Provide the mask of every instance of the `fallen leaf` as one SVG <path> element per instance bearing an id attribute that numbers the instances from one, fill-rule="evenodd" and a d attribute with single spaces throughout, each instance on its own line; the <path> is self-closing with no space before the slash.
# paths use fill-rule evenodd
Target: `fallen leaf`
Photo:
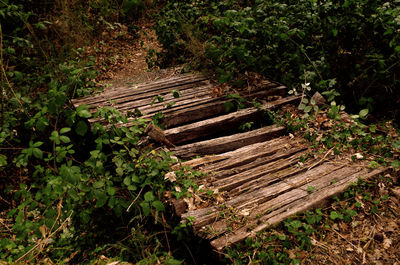
<path id="1" fill-rule="evenodd" d="M 392 240 L 389 238 L 385 238 L 383 242 L 383 246 L 385 250 L 386 249 L 390 248 L 390 247 L 392 244 Z"/>
<path id="2" fill-rule="evenodd" d="M 250 214 L 250 209 L 244 209 L 239 213 L 244 216 L 249 216 Z"/>
<path id="3" fill-rule="evenodd" d="M 194 201 L 193 197 L 189 198 L 185 197 L 183 200 L 187 203 L 188 207 L 189 210 L 193 210 L 196 209 L 195 204 L 194 206 Z"/>
<path id="4" fill-rule="evenodd" d="M 359 160 L 364 158 L 364 156 L 362 154 L 358 153 L 356 153 L 355 156 L 358 160 L 359 158 Z"/>
<path id="5" fill-rule="evenodd" d="M 176 175 L 174 171 L 170 172 L 169 172 L 165 174 L 164 179 L 167 180 L 167 179 L 171 182 L 175 182 L 176 180 Z"/>
<path id="6" fill-rule="evenodd" d="M 217 202 L 222 204 L 223 202 L 224 204 L 225 200 L 219 193 L 216 198 Z"/>

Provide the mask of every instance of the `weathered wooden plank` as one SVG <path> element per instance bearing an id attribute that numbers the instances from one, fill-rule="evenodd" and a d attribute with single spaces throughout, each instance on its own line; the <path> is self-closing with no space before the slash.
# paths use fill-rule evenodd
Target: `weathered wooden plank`
<path id="1" fill-rule="evenodd" d="M 134 93 L 122 96 L 122 94 L 116 98 L 108 98 L 104 96 L 102 101 L 97 101 L 94 103 L 92 102 L 91 108 L 97 108 L 107 106 L 112 106 L 118 109 L 121 109 L 125 107 L 137 108 L 143 106 L 149 105 L 157 96 L 165 97 L 169 99 L 173 98 L 170 88 L 160 90 L 148 91 L 143 93 L 135 94 Z M 202 83 L 194 83 L 182 86 L 179 86 L 180 92 L 184 94 L 186 93 L 190 94 L 194 94 L 197 92 L 202 93 L 206 92 L 211 95 L 211 90 L 212 86 L 204 82 Z"/>
<path id="2" fill-rule="evenodd" d="M 207 91 L 203 91 L 196 94 L 196 96 L 192 95 L 185 96 L 179 99 L 180 100 L 170 99 L 164 100 L 163 102 L 152 105 L 144 106 L 139 108 L 142 112 L 143 113 L 147 115 L 154 114 L 158 112 L 162 112 L 164 113 L 169 110 L 173 110 L 179 108 L 186 108 L 186 106 L 193 104 L 197 104 L 200 102 L 206 102 L 210 100 L 213 100 L 211 93 Z M 167 106 L 168 104 L 173 104 L 168 108 Z M 125 108 L 126 111 L 130 108 Z"/>
<path id="3" fill-rule="evenodd" d="M 184 97 L 180 98 L 180 100 L 174 100 L 172 97 L 161 103 L 157 103 L 153 105 L 150 104 L 153 99 L 146 99 L 150 103 L 143 105 L 140 101 L 137 106 L 135 102 L 129 103 L 122 108 L 118 105 L 115 106 L 116 109 L 125 115 L 129 111 L 133 111 L 137 108 L 143 116 L 141 117 L 147 120 L 151 120 L 151 119 L 155 113 L 163 111 L 168 111 L 172 109 L 181 108 L 185 108 L 186 106 L 195 104 L 196 105 L 202 102 L 206 102 L 212 100 L 214 100 L 211 95 L 208 91 L 198 93 L 198 96 L 189 95 Z M 101 118 L 93 118 L 88 120 L 91 123 L 97 122 L 101 122 Z M 166 107 L 169 104 L 173 102 L 176 103 L 170 108 Z M 94 109 L 90 112 L 95 112 L 98 111 Z M 127 124 L 124 126 L 128 127 L 131 125 Z M 132 121 L 132 118 L 127 119 Z"/>
<path id="4" fill-rule="evenodd" d="M 198 138 L 218 133 L 236 128 L 245 122 L 257 120 L 262 117 L 262 111 L 269 109 L 273 109 L 285 104 L 293 102 L 300 98 L 296 96 L 293 96 L 273 101 L 258 108 L 248 108 L 224 115 L 193 123 L 171 129 L 165 131 L 165 135 L 172 143 L 177 144 L 190 141 Z"/>
<path id="5" fill-rule="evenodd" d="M 306 210 L 311 208 L 314 206 L 319 204 L 328 198 L 342 192 L 352 183 L 356 181 L 360 178 L 366 179 L 383 173 L 389 168 L 379 168 L 381 169 L 376 169 L 371 172 L 367 173 L 363 170 L 355 174 L 351 174 L 337 182 L 325 187 L 310 194 L 304 190 L 297 189 L 296 192 L 302 192 L 304 196 L 300 199 L 279 209 L 279 211 L 274 211 L 271 213 L 260 218 L 252 223 L 245 226 L 231 233 L 213 240 L 211 244 L 213 248 L 219 251 L 226 247 L 244 240 L 245 238 L 255 236 L 256 233 L 264 230 L 269 227 L 282 221 L 292 215 Z M 251 229 L 249 229 L 253 223 L 257 225 Z M 299 197 L 297 193 L 294 197 Z"/>
<path id="6" fill-rule="evenodd" d="M 174 102 L 178 103 L 182 100 L 194 98 L 193 99 L 199 98 L 197 97 L 207 95 L 211 96 L 210 92 L 212 87 L 211 85 L 204 85 L 206 86 L 201 86 L 188 89 L 180 92 L 180 97 L 175 99 L 170 91 L 156 94 L 152 94 L 144 99 L 131 101 L 115 105 L 117 109 L 121 111 L 128 110 L 134 108 L 141 108 L 145 109 L 146 107 L 150 108 L 154 106 L 162 105 L 166 105 L 168 103 Z M 163 97 L 163 102 L 159 102 L 155 97 L 159 95 L 159 96 Z"/>
<path id="7" fill-rule="evenodd" d="M 279 170 L 280 171 L 290 166 L 293 166 L 299 162 L 301 156 L 305 155 L 305 151 L 300 153 L 295 153 L 289 158 L 283 158 L 264 164 L 258 166 L 249 170 L 238 173 L 212 182 L 212 185 L 217 188 L 221 191 L 229 191 L 235 189 L 232 194 L 238 194 L 242 193 L 247 190 L 255 184 L 258 188 L 260 180 L 256 180 L 262 177 L 263 185 L 267 185 L 272 182 L 291 175 L 298 172 L 298 169 L 295 167 L 290 168 L 293 172 L 285 170 L 283 174 L 279 174 Z M 242 184 L 246 184 L 245 187 L 242 188 Z"/>
<path id="8" fill-rule="evenodd" d="M 235 168 L 220 170 L 215 170 L 208 172 L 208 176 L 203 180 L 209 182 L 210 179 L 218 180 L 226 178 L 226 177 L 241 173 L 266 164 L 273 162 L 277 160 L 287 159 L 292 160 L 291 156 L 301 152 L 300 157 L 303 151 L 307 149 L 304 147 L 294 147 L 296 148 L 284 149 L 278 148 L 271 150 L 266 151 L 268 152 L 263 152 L 258 158 L 243 165 L 234 167 Z M 243 158 L 249 160 L 249 156 L 243 153 Z"/>
<path id="9" fill-rule="evenodd" d="M 175 166 L 171 169 L 176 170 L 183 166 L 198 167 L 200 164 L 206 168 L 198 169 L 205 173 L 209 173 L 204 177 L 196 182 L 200 185 L 205 185 L 205 188 L 209 188 L 214 189 L 216 185 L 213 183 L 214 181 L 246 171 L 251 175 L 251 169 L 255 168 L 258 166 L 264 165 L 276 161 L 275 164 L 282 162 L 282 166 L 285 167 L 292 163 L 295 158 L 291 158 L 292 155 L 296 155 L 296 153 L 302 153 L 297 156 L 301 156 L 307 148 L 303 145 L 299 145 L 293 140 L 293 146 L 288 149 L 282 145 L 270 145 L 272 148 L 265 148 L 259 151 L 258 155 L 254 157 L 254 154 L 248 156 L 246 151 L 249 150 L 248 146 L 241 148 L 244 151 L 232 157 L 239 157 L 248 162 L 241 165 L 233 167 L 235 168 L 218 170 L 219 169 L 211 170 L 207 170 L 207 168 L 214 163 L 229 159 L 228 154 L 233 152 L 230 152 L 213 156 L 207 156 L 182 163 Z M 182 215 L 186 209 L 187 205 L 183 200 L 175 200 L 173 204 L 175 212 L 178 216 Z M 230 191 L 230 196 L 233 196 L 234 190 Z M 261 144 L 252 144 L 253 147 L 259 146 Z M 286 158 L 290 161 L 286 162 L 285 158 Z M 272 140 L 271 142 L 277 142 Z M 239 186 L 243 187 L 244 185 Z"/>
<path id="10" fill-rule="evenodd" d="M 290 138 L 287 136 L 282 136 L 265 142 L 252 144 L 238 149 L 221 154 L 217 155 L 207 156 L 190 160 L 177 165 L 171 168 L 174 170 L 178 169 L 180 166 L 184 166 L 191 167 L 195 169 L 200 170 L 204 172 L 208 172 L 220 170 L 226 170 L 232 167 L 238 167 L 247 163 L 249 163 L 255 160 L 259 157 L 265 155 L 269 155 L 277 151 L 273 149 L 280 145 L 280 148 L 284 148 L 284 144 L 285 145 L 289 146 Z M 243 157 L 245 153 L 247 158 Z M 266 150 L 266 153 L 261 153 Z"/>
<path id="11" fill-rule="evenodd" d="M 325 189 L 331 185 L 333 180 L 339 181 L 352 175 L 359 175 L 367 173 L 369 171 L 363 168 L 347 167 L 336 170 L 333 174 L 329 174 L 322 178 L 318 178 L 311 181 L 281 194 L 274 198 L 260 204 L 248 205 L 244 207 L 243 206 L 236 210 L 240 216 L 240 212 L 246 212 L 249 214 L 246 216 L 247 222 L 237 224 L 237 230 L 241 227 L 247 227 L 250 231 L 252 226 L 256 226 L 265 215 L 271 216 L 281 211 L 282 208 L 287 209 L 287 206 L 311 194 L 307 190 L 307 186 L 313 186 L 317 190 Z M 209 228 L 213 231 L 212 235 L 205 236 L 210 239 L 228 231 L 229 224 L 223 218 L 212 223 Z"/>
<path id="12" fill-rule="evenodd" d="M 191 144 L 184 145 L 173 149 L 172 150 L 176 155 L 185 158 L 193 157 L 198 155 L 215 154 L 221 153 L 233 150 L 244 146 L 263 141 L 267 141 L 273 137 L 279 136 L 283 134 L 286 127 L 273 125 L 247 132 L 237 134 L 229 136 L 221 137 Z"/>
<path id="13" fill-rule="evenodd" d="M 241 162 L 238 158 L 234 159 L 230 159 L 223 162 L 219 162 L 218 164 L 210 165 L 210 169 L 206 169 L 201 171 L 208 172 L 214 179 L 222 179 L 233 174 L 237 174 L 244 171 L 249 170 L 258 166 L 281 159 L 290 159 L 291 156 L 295 154 L 303 151 L 307 149 L 306 147 L 300 145 L 298 146 L 289 147 L 286 145 L 279 146 L 273 146 L 269 149 L 265 150 L 261 150 L 259 154 L 249 154 L 243 153 L 240 155 L 246 163 Z M 211 171 L 211 166 L 213 168 Z"/>
<path id="14" fill-rule="evenodd" d="M 338 165 L 324 164 L 305 172 L 288 178 L 280 177 L 285 180 L 263 188 L 258 189 L 251 193 L 245 193 L 234 197 L 225 203 L 228 207 L 243 208 L 249 205 L 261 203 L 275 197 L 284 192 L 301 186 L 315 179 L 319 179 L 336 171 L 344 167 L 343 165 Z M 189 211 L 182 216 L 182 218 L 186 218 L 188 216 L 194 216 L 196 219 L 194 223 L 194 227 L 202 226 L 210 223 L 214 221 L 211 214 L 205 215 L 205 213 L 213 213 L 218 212 L 218 207 L 212 206 L 194 211 Z"/>
<path id="15" fill-rule="evenodd" d="M 114 90 L 106 91 L 98 95 L 93 95 L 78 99 L 73 100 L 73 105 L 90 104 L 95 104 L 99 102 L 107 101 L 111 99 L 115 99 L 129 95 L 138 95 L 149 92 L 154 91 L 158 91 L 169 90 L 175 87 L 182 86 L 186 84 L 197 83 L 203 84 L 207 84 L 208 82 L 206 77 L 202 75 L 190 75 L 188 76 L 179 76 L 175 78 L 169 79 L 164 79 L 157 82 L 153 82 L 147 83 L 141 85 L 133 86 L 120 87 Z"/>
<path id="16" fill-rule="evenodd" d="M 193 100 L 187 99 L 176 100 L 176 104 L 169 109 L 163 109 L 161 104 L 154 107 L 152 106 L 146 107 L 145 110 L 138 109 L 145 114 L 142 118 L 150 120 L 155 113 L 162 111 L 164 118 L 163 125 L 168 128 L 186 123 L 195 121 L 225 113 L 225 102 L 230 101 L 222 97 L 217 98 L 213 98 L 204 94 L 203 98 L 194 98 Z M 253 98 L 255 94 L 260 95 L 260 93 L 267 96 L 272 95 L 282 94 L 286 93 L 286 87 L 282 86 L 278 87 L 276 83 L 269 83 L 268 88 L 262 87 L 257 87 L 251 90 L 249 98 Z M 136 108 L 134 102 L 132 103 L 128 102 L 125 106 L 122 112 L 124 113 L 130 110 L 132 111 Z M 132 98 L 125 97 L 121 97 L 120 102 L 117 102 L 112 106 L 118 109 L 118 103 L 133 100 Z M 101 122 L 101 119 L 93 119 L 89 122 Z M 101 106 L 101 103 L 97 103 L 92 106 L 93 107 Z M 102 103 L 109 104 L 109 100 L 107 99 Z M 127 120 L 134 120 L 134 118 L 130 118 Z M 143 95 L 139 95 L 138 97 L 143 97 Z M 167 90 L 167 94 L 171 91 Z M 128 124 L 123 126 L 131 126 Z M 146 100 L 153 100 L 149 98 Z"/>

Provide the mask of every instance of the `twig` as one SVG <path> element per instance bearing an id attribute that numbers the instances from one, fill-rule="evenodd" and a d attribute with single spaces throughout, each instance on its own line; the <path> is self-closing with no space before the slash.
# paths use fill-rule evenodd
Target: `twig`
<path id="1" fill-rule="evenodd" d="M 129 206 L 126 211 L 127 212 L 131 211 L 130 210 L 130 209 L 139 197 L 141 194 L 144 188 L 144 186 L 143 186 L 136 197 Z"/>
<path id="2" fill-rule="evenodd" d="M 323 161 L 325 160 L 325 159 L 328 155 L 334 148 L 334 147 L 330 149 L 329 149 L 322 158 L 323 159 L 321 159 L 312 165 L 307 169 L 307 171 L 318 165 Z"/>
<path id="3" fill-rule="evenodd" d="M 23 255 L 14 262 L 17 263 L 27 256 L 30 253 L 37 248 L 42 245 L 42 240 L 39 240 L 39 242 Z M 73 212 L 72 210 L 70 214 L 57 229 L 46 238 L 49 238 L 51 237 L 62 228 L 67 221 L 69 221 L 71 216 L 72 216 Z M 45 246 L 46 243 L 47 242 L 43 242 Z"/>
<path id="4" fill-rule="evenodd" d="M 358 250 L 361 250 L 362 253 L 365 252 L 364 249 L 363 249 L 360 247 L 355 246 L 355 245 L 342 235 L 334 229 L 330 229 L 336 233 L 343 239 L 355 248 L 355 249 L 358 253 Z"/>

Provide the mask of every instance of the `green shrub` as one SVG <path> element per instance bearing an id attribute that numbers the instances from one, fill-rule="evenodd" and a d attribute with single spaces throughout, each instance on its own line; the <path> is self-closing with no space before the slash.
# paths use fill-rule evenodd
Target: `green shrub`
<path id="1" fill-rule="evenodd" d="M 180 62 L 192 56 L 190 46 L 192 42 L 186 29 L 188 25 L 192 26 L 198 40 L 206 46 L 200 66 L 206 69 L 214 69 L 220 82 L 231 81 L 247 71 L 254 71 L 281 82 L 293 88 L 299 87 L 305 80 L 312 85 L 313 90 L 325 91 L 335 89 L 341 94 L 346 103 L 359 103 L 362 98 L 374 98 L 375 106 L 382 108 L 389 105 L 395 107 L 399 98 L 400 44 L 400 8 L 395 2 L 370 0 L 366 1 L 349 0 L 335 1 L 306 0 L 268 1 L 264 0 L 250 1 L 223 1 L 203 0 L 201 1 L 168 1 L 156 25 L 156 30 L 160 41 L 167 50 L 161 63 Z"/>

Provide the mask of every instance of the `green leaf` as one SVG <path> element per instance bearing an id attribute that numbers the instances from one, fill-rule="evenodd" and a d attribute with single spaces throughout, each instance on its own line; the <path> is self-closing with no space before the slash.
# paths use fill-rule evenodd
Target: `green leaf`
<path id="1" fill-rule="evenodd" d="M 365 119 L 368 114 L 369 110 L 368 112 L 368 109 L 362 109 L 359 113 L 359 115 L 361 119 Z"/>
<path id="2" fill-rule="evenodd" d="M 98 188 L 99 188 L 103 187 L 105 183 L 103 182 L 105 181 L 100 180 L 102 181 L 98 181 L 94 183 L 93 182 L 93 187 L 97 189 Z"/>
<path id="3" fill-rule="evenodd" d="M 64 143 L 69 143 L 70 142 L 70 138 L 66 136 L 60 136 L 59 139 Z"/>
<path id="4" fill-rule="evenodd" d="M 164 204 L 160 201 L 157 200 L 152 202 L 152 206 L 157 210 L 160 211 L 164 211 L 165 209 Z"/>
<path id="5" fill-rule="evenodd" d="M 64 134 L 72 130 L 70 129 L 72 128 L 64 127 L 66 128 L 63 128 L 60 130 L 60 134 Z"/>
<path id="6" fill-rule="evenodd" d="M 111 196 L 115 195 L 116 191 L 116 188 L 114 187 L 108 186 L 107 189 L 107 193 Z"/>
<path id="7" fill-rule="evenodd" d="M 157 95 L 156 97 L 159 103 L 163 102 L 164 100 L 164 99 L 161 95 Z"/>
<path id="8" fill-rule="evenodd" d="M 60 144 L 60 140 L 58 131 L 54 131 L 50 134 L 52 135 L 48 138 L 53 141 L 58 145 Z"/>
<path id="9" fill-rule="evenodd" d="M 125 177 L 123 181 L 123 183 L 127 186 L 129 186 L 131 183 L 131 178 L 129 177 Z"/>
<path id="10" fill-rule="evenodd" d="M 184 264 L 184 261 L 173 259 L 175 258 L 171 257 L 166 260 L 165 261 L 166 264 L 169 265 L 180 265 Z"/>
<path id="11" fill-rule="evenodd" d="M 335 211 L 331 211 L 330 216 L 331 219 L 334 220 L 338 219 L 343 220 L 343 215 Z"/>
<path id="12" fill-rule="evenodd" d="M 43 157 L 43 153 L 40 149 L 36 148 L 34 148 L 33 147 L 32 152 L 35 158 L 40 159 L 44 158 Z"/>
<path id="13" fill-rule="evenodd" d="M 132 175 L 132 181 L 136 183 L 140 183 L 140 180 L 138 176 L 134 175 Z"/>
<path id="14" fill-rule="evenodd" d="M 108 197 L 106 193 L 102 190 L 95 190 L 94 193 L 94 195 L 96 199 L 96 203 L 95 207 L 98 208 L 102 207 L 103 206 L 104 206 L 107 201 Z"/>
<path id="15" fill-rule="evenodd" d="M 81 172 L 79 167 L 77 166 L 68 166 L 64 164 L 60 167 L 60 175 L 69 182 L 75 184 L 80 180 L 81 176 Z"/>
<path id="16" fill-rule="evenodd" d="M 174 98 L 179 98 L 180 96 L 180 95 L 179 91 L 175 90 L 172 90 L 171 92 Z"/>
<path id="17" fill-rule="evenodd" d="M 90 215 L 89 215 L 88 211 L 81 211 L 79 214 L 79 216 L 82 222 L 85 224 L 89 223 L 90 219 Z"/>
<path id="18" fill-rule="evenodd" d="M 92 116 L 88 109 L 88 106 L 84 105 L 82 105 L 77 108 L 77 112 L 78 116 L 82 117 L 83 118 L 90 118 Z"/>
<path id="19" fill-rule="evenodd" d="M 145 200 L 148 202 L 154 201 L 155 200 L 155 196 L 154 196 L 152 191 L 149 191 L 145 193 L 144 196 Z"/>
<path id="20" fill-rule="evenodd" d="M 7 164 L 7 156 L 6 156 L 2 154 L 0 154 L 0 167 L 6 166 Z"/>
<path id="21" fill-rule="evenodd" d="M 37 143 L 36 141 L 33 145 L 32 143 L 32 147 L 39 147 L 44 144 L 42 143 L 44 142 L 39 141 Z"/>
<path id="22" fill-rule="evenodd" d="M 133 191 L 137 190 L 137 186 L 135 185 L 129 185 L 128 188 L 128 190 Z"/>
<path id="23" fill-rule="evenodd" d="M 311 106 L 307 106 L 304 110 L 305 113 L 307 113 L 311 111 L 312 109 L 312 107 Z"/>
<path id="24" fill-rule="evenodd" d="M 46 26 L 41 22 L 37 22 L 39 23 L 35 24 L 35 28 L 36 26 L 37 28 L 42 30 L 46 30 Z"/>
<path id="25" fill-rule="evenodd" d="M 77 124 L 75 130 L 76 133 L 81 136 L 84 136 L 88 130 L 88 126 L 87 125 L 84 121 L 80 120 Z"/>
<path id="26" fill-rule="evenodd" d="M 302 225 L 301 221 L 297 220 L 290 222 L 290 226 L 294 228 L 295 229 L 299 229 Z"/>
<path id="27" fill-rule="evenodd" d="M 150 207 L 148 202 L 141 202 L 140 205 L 142 208 L 144 215 L 148 216 L 150 212 Z"/>

